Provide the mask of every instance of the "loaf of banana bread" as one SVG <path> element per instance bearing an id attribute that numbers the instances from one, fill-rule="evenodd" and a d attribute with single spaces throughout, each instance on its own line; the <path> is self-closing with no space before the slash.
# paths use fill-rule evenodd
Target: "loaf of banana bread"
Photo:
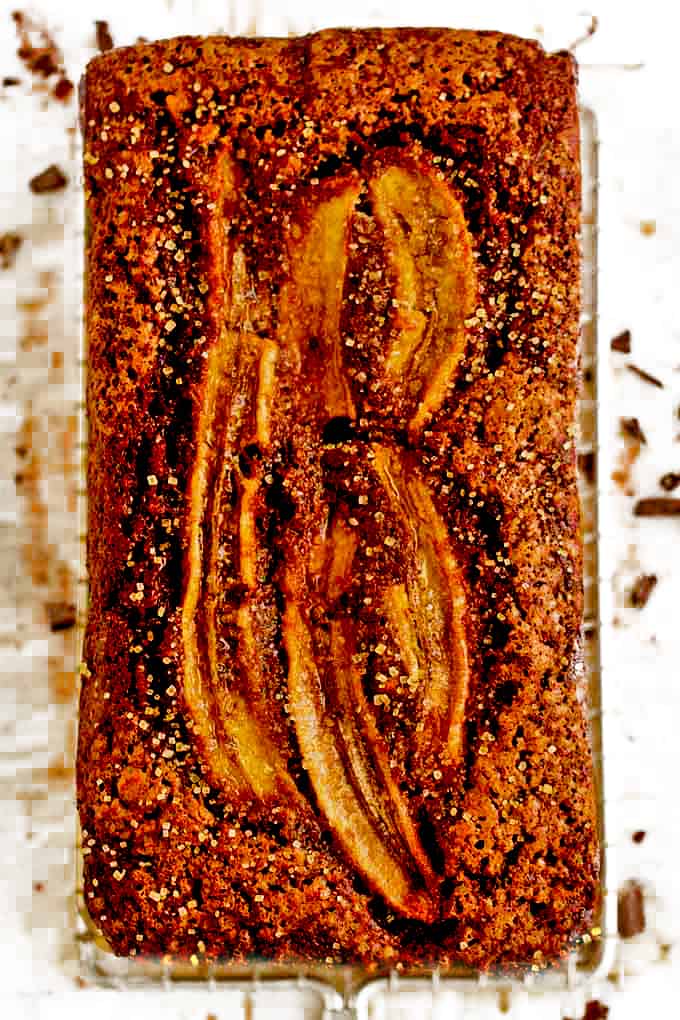
<path id="1" fill-rule="evenodd" d="M 547 54 L 534 42 L 496 33 L 398 29 L 326 31 L 295 39 L 181 38 L 110 51 L 89 63 L 81 92 L 87 220 L 88 569 L 90 589 L 80 713 L 78 787 L 88 912 L 116 953 L 407 965 L 463 963 L 485 969 L 548 965 L 590 932 L 598 908 L 599 854 L 592 761 L 581 655 L 582 575 L 574 439 L 579 313 L 580 169 L 574 62 L 567 53 Z"/>

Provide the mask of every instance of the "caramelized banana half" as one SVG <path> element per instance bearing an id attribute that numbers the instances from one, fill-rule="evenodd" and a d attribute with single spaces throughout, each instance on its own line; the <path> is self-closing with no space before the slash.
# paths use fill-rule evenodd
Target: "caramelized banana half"
<path id="1" fill-rule="evenodd" d="M 391 166 L 368 182 L 374 211 L 384 231 L 388 257 L 394 277 L 393 325 L 395 337 L 386 353 L 383 381 L 392 386 L 397 385 L 416 397 L 416 409 L 409 422 L 411 438 L 416 438 L 432 415 L 443 403 L 465 350 L 465 319 L 471 315 L 475 306 L 476 284 L 471 241 L 461 205 L 444 184 L 428 174 Z"/>

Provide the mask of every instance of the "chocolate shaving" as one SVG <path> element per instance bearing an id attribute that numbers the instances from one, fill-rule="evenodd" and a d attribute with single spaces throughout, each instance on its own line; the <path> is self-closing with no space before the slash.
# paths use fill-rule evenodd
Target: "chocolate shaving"
<path id="1" fill-rule="evenodd" d="M 626 436 L 638 442 L 646 445 L 646 438 L 641 428 L 639 421 L 635 416 L 628 418 L 621 418 L 620 422 L 622 433 Z"/>
<path id="2" fill-rule="evenodd" d="M 96 43 L 98 48 L 102 53 L 106 52 L 114 47 L 113 39 L 110 30 L 108 22 L 104 20 L 95 20 Z"/>
<path id="3" fill-rule="evenodd" d="M 666 516 L 676 516 L 680 515 L 680 498 L 670 497 L 651 497 L 638 500 L 633 509 L 634 516 L 639 517 Z"/>
<path id="4" fill-rule="evenodd" d="M 636 830 L 632 835 L 632 841 L 636 844 L 641 844 L 644 840 L 646 836 L 646 830 Z"/>
<path id="5" fill-rule="evenodd" d="M 6 76 L 2 78 L 2 87 L 10 87 L 17 86 L 21 84 L 21 79 L 15 76 Z"/>
<path id="6" fill-rule="evenodd" d="M 645 916 L 643 891 L 641 885 L 636 880 L 628 880 L 618 891 L 617 925 L 618 931 L 622 938 L 631 938 L 645 931 Z"/>
<path id="7" fill-rule="evenodd" d="M 23 240 L 21 236 L 12 232 L 8 232 L 0 235 L 0 268 L 5 269 L 10 268 L 14 262 L 16 254 L 21 245 Z"/>
<path id="8" fill-rule="evenodd" d="M 593 484 L 595 480 L 596 463 L 594 451 L 588 451 L 583 453 L 579 453 L 577 459 L 578 468 L 589 483 Z"/>
<path id="9" fill-rule="evenodd" d="M 75 625 L 76 619 L 76 613 L 75 606 L 70 603 L 61 601 L 57 602 L 47 603 L 46 608 L 50 628 L 52 632 L 56 632 L 70 629 Z"/>
<path id="10" fill-rule="evenodd" d="M 631 350 L 631 334 L 630 330 L 624 330 L 612 339 L 610 345 L 612 351 L 628 354 Z"/>
<path id="11" fill-rule="evenodd" d="M 32 178 L 29 182 L 30 190 L 35 194 L 41 194 L 53 192 L 61 190 L 67 185 L 68 180 L 62 171 L 56 164 L 52 164 L 43 171 Z"/>
<path id="12" fill-rule="evenodd" d="M 680 472 L 667 472 L 661 477 L 659 485 L 666 491 L 671 492 L 680 485 Z"/>
<path id="13" fill-rule="evenodd" d="M 637 578 L 632 587 L 629 594 L 629 603 L 632 608 L 643 608 L 646 604 L 658 580 L 657 576 L 653 574 L 642 574 Z"/>
<path id="14" fill-rule="evenodd" d="M 644 381 L 659 388 L 664 388 L 663 382 L 654 376 L 642 369 L 631 363 L 627 363 L 626 368 Z"/>

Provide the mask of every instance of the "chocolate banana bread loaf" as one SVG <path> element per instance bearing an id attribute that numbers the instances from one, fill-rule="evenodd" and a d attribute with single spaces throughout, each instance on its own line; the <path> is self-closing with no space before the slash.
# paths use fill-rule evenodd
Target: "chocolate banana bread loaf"
<path id="1" fill-rule="evenodd" d="M 534 42 L 496 33 L 406 30 L 327 31 L 296 39 L 181 38 L 110 51 L 89 63 L 82 90 L 87 237 L 89 601 L 80 714 L 78 784 L 88 913 L 117 953 L 388 964 L 462 963 L 485 969 L 543 965 L 565 954 L 593 923 L 598 903 L 599 846 L 580 647 L 582 583 L 574 434 L 579 318 L 579 152 L 574 63 L 567 53 L 548 55 Z"/>

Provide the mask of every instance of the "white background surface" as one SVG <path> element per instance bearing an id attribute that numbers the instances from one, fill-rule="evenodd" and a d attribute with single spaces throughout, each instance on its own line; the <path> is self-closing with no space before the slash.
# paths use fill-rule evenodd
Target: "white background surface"
<path id="1" fill-rule="evenodd" d="M 539 38 L 547 48 L 565 48 L 582 35 L 594 12 L 600 20 L 596 34 L 578 47 L 583 98 L 597 113 L 602 142 L 600 239 L 599 338 L 606 383 L 600 473 L 603 483 L 604 588 L 614 596 L 605 621 L 608 798 L 617 882 L 636 877 L 644 886 L 648 931 L 620 948 L 616 982 L 606 980 L 570 998 L 535 1003 L 516 997 L 509 1018 L 580 1018 L 584 995 L 609 1003 L 611 1020 L 680 1016 L 680 753 L 680 520 L 635 520 L 631 514 L 633 499 L 607 480 L 623 448 L 618 417 L 637 415 L 649 440 L 632 474 L 636 497 L 659 494 L 658 477 L 668 470 L 680 471 L 680 321 L 677 296 L 680 277 L 680 139 L 677 110 L 677 32 L 672 5 L 655 0 L 641 4 L 601 1 L 589 12 L 576 3 L 429 2 L 425 0 L 374 6 L 357 2 L 216 4 L 145 0 L 87 4 L 41 0 L 30 9 L 43 14 L 64 50 L 68 72 L 74 80 L 94 50 L 93 19 L 108 18 L 117 44 L 186 32 L 229 31 L 280 34 L 334 24 L 447 24 L 453 27 L 495 28 Z M 19 67 L 10 12 L 16 4 L 0 0 L 0 75 L 20 74 L 23 86 L 0 92 L 0 231 L 16 230 L 26 238 L 13 269 L 0 270 L 0 721 L 0 996 L 7 1018 L 111 1017 L 240 1018 L 240 999 L 222 991 L 209 994 L 114 992 L 78 986 L 69 902 L 72 879 L 73 810 L 70 775 L 54 767 L 67 760 L 72 738 L 72 706 L 53 697 L 59 659 L 75 661 L 69 636 L 50 635 L 42 605 L 56 582 L 33 585 L 16 545 L 29 542 L 77 575 L 78 526 L 69 503 L 78 480 L 61 447 L 79 389 L 76 364 L 78 303 L 74 225 L 78 218 L 77 147 L 67 129 L 75 124 L 75 102 L 64 105 L 29 94 L 28 75 Z M 43 433 L 38 495 L 50 510 L 41 532 L 32 527 L 25 492 L 13 493 L 15 430 L 32 414 Z M 36 295 L 40 270 L 56 271 L 55 295 L 45 310 L 48 344 L 22 350 L 25 319 L 16 302 Z M 72 178 L 68 191 L 52 196 L 32 196 L 27 179 L 54 161 Z M 640 571 L 658 574 L 659 582 L 645 610 L 622 608 L 623 594 Z M 435 1014 L 449 1019 L 499 1016 L 496 1001 L 439 1002 Z M 633 333 L 632 357 L 609 352 L 609 339 L 625 327 Z M 664 380 L 663 391 L 641 382 L 623 367 L 629 359 Z M 395 1003 L 390 1016 L 430 1015 L 428 1004 Z M 268 998 L 254 1009 L 256 1018 L 283 1016 L 281 1000 Z M 657 232 L 643 236 L 639 223 L 654 220 Z M 639 846 L 630 837 L 638 828 L 648 833 Z M 65 352 L 61 370 L 53 352 Z"/>

